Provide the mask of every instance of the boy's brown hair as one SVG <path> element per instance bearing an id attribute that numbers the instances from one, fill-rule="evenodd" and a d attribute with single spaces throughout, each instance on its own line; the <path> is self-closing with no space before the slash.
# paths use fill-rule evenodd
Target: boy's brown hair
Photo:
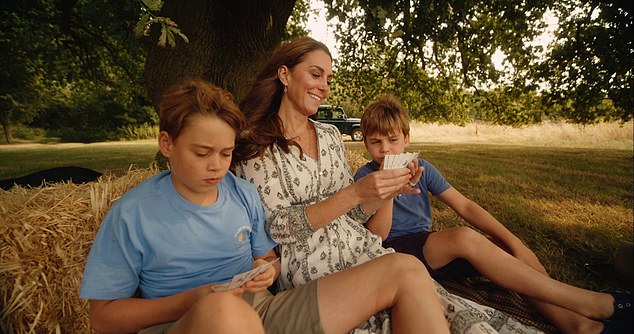
<path id="1" fill-rule="evenodd" d="M 174 142 L 187 125 L 192 116 L 199 114 L 206 116 L 214 116 L 224 121 L 236 131 L 236 139 L 245 125 L 245 118 L 231 93 L 204 80 L 200 79 L 188 79 L 183 83 L 168 90 L 163 96 L 159 104 L 160 114 L 160 131 L 166 131 Z"/>
<path id="2" fill-rule="evenodd" d="M 365 137 L 375 134 L 387 135 L 394 134 L 401 130 L 404 136 L 408 136 L 410 131 L 409 124 L 409 115 L 407 111 L 401 104 L 396 97 L 390 94 L 386 94 L 378 97 L 366 107 L 361 118 L 361 128 Z"/>

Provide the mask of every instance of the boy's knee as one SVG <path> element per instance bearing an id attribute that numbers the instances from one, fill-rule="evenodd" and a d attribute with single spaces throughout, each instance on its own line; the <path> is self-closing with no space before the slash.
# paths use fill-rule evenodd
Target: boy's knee
<path id="1" fill-rule="evenodd" d="M 227 292 L 228 293 L 211 293 L 197 301 L 190 310 L 195 315 L 204 315 L 208 316 L 210 313 L 217 314 L 225 314 L 230 315 L 232 311 L 242 308 L 244 301 L 239 297 Z"/>
<path id="2" fill-rule="evenodd" d="M 452 234 L 454 242 L 454 245 L 468 252 L 475 251 L 480 247 L 477 246 L 487 241 L 483 235 L 469 227 L 458 227 L 452 230 Z"/>
<path id="3" fill-rule="evenodd" d="M 210 328 L 238 329 L 243 328 L 248 325 L 251 326 L 260 322 L 259 318 L 251 307 L 241 298 L 232 294 L 228 293 L 212 293 L 200 299 L 190 310 L 190 315 L 197 328 L 203 329 Z"/>

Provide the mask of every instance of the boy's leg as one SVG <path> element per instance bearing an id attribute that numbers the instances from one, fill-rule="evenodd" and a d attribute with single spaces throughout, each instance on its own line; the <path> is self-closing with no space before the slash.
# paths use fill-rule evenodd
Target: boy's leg
<path id="1" fill-rule="evenodd" d="M 228 292 L 221 293 L 211 293 L 198 302 L 180 319 L 169 329 L 168 334 L 203 333 L 237 333 L 252 334 L 265 333 L 261 320 L 259 316 L 252 307 L 241 298 Z"/>
<path id="2" fill-rule="evenodd" d="M 609 295 L 595 292 L 571 286 L 555 280 L 527 265 L 500 248 L 481 234 L 467 227 L 459 227 L 433 233 L 428 239 L 423 248 L 423 253 L 431 268 L 437 269 L 458 258 L 463 258 L 470 262 L 483 276 L 495 283 L 523 295 L 550 321 L 563 332 L 579 332 L 582 328 L 585 333 L 598 332 L 603 326 L 601 322 L 591 320 L 587 317 L 604 318 L 611 313 Z"/>
<path id="3" fill-rule="evenodd" d="M 323 327 L 326 333 L 339 333 L 348 332 L 376 313 L 387 308 L 391 308 L 393 333 L 449 333 L 448 325 L 443 315 L 439 298 L 434 285 L 423 265 L 414 257 L 404 254 L 388 254 L 358 266 L 319 279 L 318 290 L 319 311 Z"/>

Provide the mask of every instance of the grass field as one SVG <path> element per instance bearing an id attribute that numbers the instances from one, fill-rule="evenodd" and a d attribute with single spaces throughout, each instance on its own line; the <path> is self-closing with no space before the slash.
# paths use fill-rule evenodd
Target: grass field
<path id="1" fill-rule="evenodd" d="M 434 164 L 456 188 L 488 210 L 523 240 L 537 253 L 554 277 L 574 285 L 600 290 L 618 287 L 632 289 L 630 283 L 623 283 L 614 276 L 611 263 L 616 247 L 623 242 L 632 242 L 634 218 L 633 157 L 632 122 L 624 124 L 602 124 L 584 127 L 564 124 L 546 124 L 518 129 L 483 125 L 456 126 L 412 124 L 412 143 L 407 151 L 420 152 L 420 156 Z M 0 146 L 0 179 L 22 175 L 41 169 L 59 166 L 72 165 L 90 168 L 106 173 L 123 173 L 132 165 L 146 168 L 154 159 L 157 149 L 156 141 L 84 144 L 25 144 Z M 460 219 L 439 202 L 433 201 L 436 228 L 443 228 L 462 224 Z M 346 141 L 347 147 L 361 157 L 364 152 L 363 143 Z"/>

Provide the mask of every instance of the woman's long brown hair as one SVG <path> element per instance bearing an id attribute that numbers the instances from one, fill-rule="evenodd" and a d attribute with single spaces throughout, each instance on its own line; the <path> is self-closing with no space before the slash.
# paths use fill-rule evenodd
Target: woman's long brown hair
<path id="1" fill-rule="evenodd" d="M 300 37 L 278 47 L 271 58 L 258 75 L 250 91 L 240 104 L 240 108 L 247 118 L 247 127 L 240 135 L 234 157 L 236 162 L 247 160 L 262 155 L 266 148 L 278 144 L 284 151 L 288 153 L 290 143 L 284 136 L 284 130 L 280 119 L 277 114 L 280 106 L 284 87 L 278 77 L 278 70 L 283 64 L 290 70 L 304 59 L 307 53 L 318 50 L 324 51 L 332 58 L 328 47 L 324 44 L 309 37 Z"/>

